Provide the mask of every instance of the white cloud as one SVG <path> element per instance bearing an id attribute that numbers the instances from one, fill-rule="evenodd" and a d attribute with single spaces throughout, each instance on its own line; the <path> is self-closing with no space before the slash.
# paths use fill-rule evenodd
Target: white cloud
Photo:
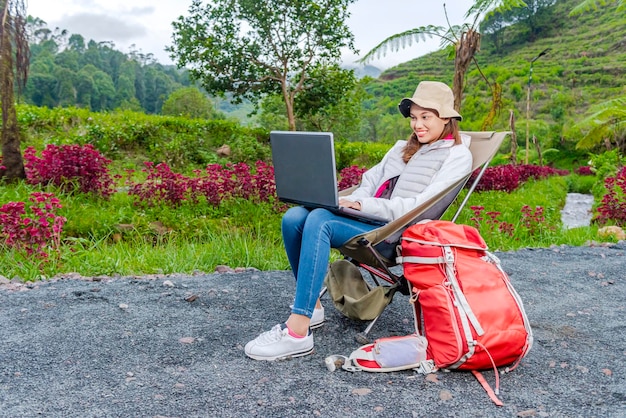
<path id="1" fill-rule="evenodd" d="M 125 45 L 134 40 L 148 35 L 148 30 L 144 25 L 131 23 L 127 19 L 100 14 L 86 13 L 79 13 L 69 16 L 65 16 L 60 19 L 59 24 L 59 28 L 71 28 L 70 32 L 80 34 L 88 41 L 92 39 L 96 41 L 113 41 L 117 44 L 120 43 Z M 110 28 L 115 28 L 113 33 Z"/>

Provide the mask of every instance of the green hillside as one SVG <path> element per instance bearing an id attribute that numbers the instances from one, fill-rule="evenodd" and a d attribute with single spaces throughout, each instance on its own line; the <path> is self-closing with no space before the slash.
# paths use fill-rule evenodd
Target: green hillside
<path id="1" fill-rule="evenodd" d="M 491 91 L 476 67 L 472 65 L 467 75 L 461 111 L 464 117 L 461 127 L 466 130 L 493 129 L 509 129 L 509 110 L 515 113 L 518 142 L 525 138 L 527 90 L 531 59 L 546 48 L 552 49 L 533 64 L 529 124 L 530 136 L 536 135 L 543 148 L 567 148 L 581 137 L 580 131 L 572 128 L 587 112 L 590 106 L 626 93 L 626 15 L 616 13 L 614 5 L 601 7 L 598 11 L 575 17 L 569 17 L 568 13 L 579 0 L 558 1 L 549 11 L 549 24 L 541 27 L 535 40 L 531 42 L 520 24 L 507 27 L 496 35 L 482 35 L 481 49 L 476 58 L 482 72 L 491 83 L 497 82 L 502 90 L 502 107 L 493 125 L 483 126 L 491 101 Z M 366 87 L 373 98 L 367 105 L 370 109 L 387 109 L 389 114 L 394 114 L 396 102 L 388 99 L 409 96 L 419 81 L 429 79 L 452 83 L 454 64 L 449 50 L 441 50 L 386 70 Z M 398 129 L 389 129 L 390 122 L 383 119 L 376 132 L 388 132 L 394 136 Z M 383 136 L 375 139 L 384 141 L 398 139 Z"/>

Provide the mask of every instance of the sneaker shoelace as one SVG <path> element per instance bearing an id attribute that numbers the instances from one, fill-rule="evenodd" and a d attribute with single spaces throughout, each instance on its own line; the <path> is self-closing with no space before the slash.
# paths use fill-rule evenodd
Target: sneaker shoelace
<path id="1" fill-rule="evenodd" d="M 258 343 L 263 344 L 267 344 L 275 342 L 280 340 L 283 336 L 283 329 L 281 324 L 276 324 L 271 330 L 264 332 L 257 337 Z"/>

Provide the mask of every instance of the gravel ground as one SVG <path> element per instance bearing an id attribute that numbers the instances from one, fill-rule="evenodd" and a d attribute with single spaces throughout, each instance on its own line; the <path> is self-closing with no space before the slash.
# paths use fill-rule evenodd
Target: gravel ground
<path id="1" fill-rule="evenodd" d="M 410 371 L 383 373 L 329 372 L 323 363 L 328 354 L 348 354 L 359 346 L 354 337 L 365 325 L 342 317 L 325 298 L 327 324 L 315 331 L 316 347 L 314 355 L 282 362 L 258 362 L 246 358 L 242 348 L 248 340 L 287 317 L 294 286 L 290 272 L 284 271 L 142 277 L 64 279 L 25 286 L 10 282 L 0 286 L 0 417 L 195 417 L 234 416 L 285 417 L 289 416 L 356 417 L 626 417 L 626 387 L 625 264 L 626 242 L 609 246 L 561 247 L 496 253 L 523 300 L 534 331 L 535 345 L 517 370 L 500 377 L 503 407 L 494 406 L 470 372 L 441 372 L 426 377 Z M 371 332 L 374 338 L 411 332 L 412 317 L 407 297 L 398 295 Z M 486 378 L 493 384 L 493 373 L 485 372 Z"/>

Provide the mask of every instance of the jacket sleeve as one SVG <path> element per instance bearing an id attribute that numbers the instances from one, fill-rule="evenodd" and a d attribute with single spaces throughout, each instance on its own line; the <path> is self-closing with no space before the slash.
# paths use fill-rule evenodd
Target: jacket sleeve
<path id="1" fill-rule="evenodd" d="M 430 184 L 420 193 L 410 197 L 401 197 L 395 196 L 388 200 L 370 197 L 360 197 L 353 199 L 361 203 L 361 210 L 370 213 L 393 220 L 408 212 L 423 203 L 427 200 L 471 173 L 472 165 L 472 157 L 471 153 L 467 147 L 463 145 L 458 145 L 451 148 L 450 154 L 439 170 L 434 176 Z"/>

